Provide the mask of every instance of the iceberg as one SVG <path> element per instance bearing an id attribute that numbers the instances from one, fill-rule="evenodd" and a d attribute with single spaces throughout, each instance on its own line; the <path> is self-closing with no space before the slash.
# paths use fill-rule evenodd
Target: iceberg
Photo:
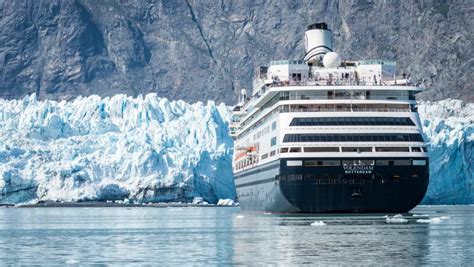
<path id="1" fill-rule="evenodd" d="M 415 221 L 418 223 L 423 223 L 434 224 L 438 224 L 444 221 L 449 219 L 449 217 L 447 216 L 442 216 L 440 217 L 435 217 L 427 219 L 419 219 Z"/>
<path id="2" fill-rule="evenodd" d="M 398 214 L 391 217 L 387 216 L 386 218 L 386 222 L 389 223 L 407 223 L 408 221 L 407 219 L 403 218 L 404 217 L 400 214 Z"/>
<path id="3" fill-rule="evenodd" d="M 237 201 L 232 172 L 232 160 L 233 142 L 228 133 L 228 123 L 231 117 L 230 107 L 212 102 L 190 104 L 183 101 L 170 101 L 155 94 L 141 95 L 135 98 L 123 95 L 102 98 L 98 96 L 80 97 L 70 101 L 38 101 L 34 94 L 19 100 L 0 100 L 0 204 L 36 203 L 42 201 L 118 201 L 133 203 L 171 202 L 206 203 L 235 206 Z M 463 204 L 474 203 L 473 175 L 474 171 L 474 105 L 457 100 L 448 100 L 420 103 L 419 110 L 431 157 L 430 166 L 431 175 L 429 188 L 423 204 Z"/>
<path id="4" fill-rule="evenodd" d="M 310 224 L 312 226 L 323 226 L 327 225 L 325 222 L 321 221 L 316 221 Z"/>
<path id="5" fill-rule="evenodd" d="M 71 101 L 38 101 L 35 95 L 28 96 L 21 100 L 0 100 L 0 204 L 10 204 L 43 201 L 55 201 L 122 200 L 135 203 L 158 202 L 190 202 L 198 196 L 208 203 L 215 203 L 220 199 L 232 199 L 236 197 L 231 164 L 233 141 L 227 134 L 227 108 L 224 104 L 216 105 L 212 102 L 189 104 L 182 101 L 170 101 L 153 94 L 134 98 L 124 95 L 102 98 L 98 96 L 79 97 Z"/>
<path id="6" fill-rule="evenodd" d="M 217 203 L 217 206 L 233 206 L 237 204 L 233 201 L 235 200 L 229 199 L 219 199 Z"/>

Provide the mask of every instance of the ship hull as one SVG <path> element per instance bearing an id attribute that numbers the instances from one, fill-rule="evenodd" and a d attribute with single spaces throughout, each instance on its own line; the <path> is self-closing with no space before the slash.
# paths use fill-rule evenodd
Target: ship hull
<path id="1" fill-rule="evenodd" d="M 420 203 L 426 193 L 429 179 L 429 171 L 428 158 L 404 158 L 400 160 L 426 160 L 426 166 L 373 166 L 369 169 L 347 169 L 342 166 L 288 166 L 287 159 L 280 159 L 258 167 L 236 174 L 236 187 L 241 208 L 245 210 L 274 212 L 327 213 L 400 213 L 407 212 Z M 290 160 L 293 162 L 308 160 L 308 158 Z M 377 158 L 377 161 L 385 158 Z M 391 160 L 389 157 L 384 160 Z M 314 160 L 323 160 L 319 158 Z"/>

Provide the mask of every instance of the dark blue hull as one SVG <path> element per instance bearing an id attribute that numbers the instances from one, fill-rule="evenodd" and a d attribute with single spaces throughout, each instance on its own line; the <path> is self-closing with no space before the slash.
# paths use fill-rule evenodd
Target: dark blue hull
<path id="1" fill-rule="evenodd" d="M 368 169 L 348 169 L 341 166 L 288 166 L 287 161 L 322 160 L 324 159 L 283 159 L 237 174 L 235 178 L 240 205 L 242 209 L 250 210 L 276 212 L 291 212 L 324 213 L 334 212 L 389 213 L 395 212 L 400 213 L 409 211 L 421 202 L 427 190 L 429 179 L 429 166 L 427 158 L 406 158 L 400 159 L 379 158 L 375 160 L 403 160 L 410 162 L 410 166 L 395 166 L 391 165 L 383 166 L 374 165 Z M 412 160 L 425 160 L 427 165 L 421 166 L 411 165 Z"/>

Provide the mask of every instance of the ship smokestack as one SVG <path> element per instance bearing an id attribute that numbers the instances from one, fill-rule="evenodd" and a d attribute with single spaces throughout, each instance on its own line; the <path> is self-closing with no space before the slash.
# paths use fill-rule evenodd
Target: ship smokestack
<path id="1" fill-rule="evenodd" d="M 316 23 L 309 25 L 305 33 L 305 55 L 304 60 L 312 63 L 321 62 L 325 54 L 332 51 L 332 31 L 328 28 L 326 23 L 322 22 L 323 23 Z"/>

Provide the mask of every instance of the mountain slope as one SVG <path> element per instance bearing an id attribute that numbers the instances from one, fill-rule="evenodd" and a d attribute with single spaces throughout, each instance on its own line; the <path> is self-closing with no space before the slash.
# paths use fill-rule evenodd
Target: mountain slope
<path id="1" fill-rule="evenodd" d="M 437 100 L 449 97 L 473 101 L 473 76 L 469 74 L 474 67 L 472 1 L 287 1 L 272 2 L 262 1 L 196 1 L 190 0 L 164 1 L 20 0 L 0 0 L 0 97 L 13 99 L 34 93 L 41 99 L 71 99 L 79 95 L 97 94 L 101 96 L 110 96 L 120 93 L 136 96 L 141 93 L 155 92 L 162 97 L 192 101 L 217 100 L 232 104 L 241 88 L 250 88 L 255 67 L 271 60 L 286 58 L 301 58 L 303 54 L 303 36 L 306 25 L 318 21 L 326 21 L 334 32 L 335 49 L 345 58 L 360 59 L 384 58 L 398 60 L 400 69 L 416 79 L 426 79 L 429 89 L 421 96 L 427 100 Z"/>

